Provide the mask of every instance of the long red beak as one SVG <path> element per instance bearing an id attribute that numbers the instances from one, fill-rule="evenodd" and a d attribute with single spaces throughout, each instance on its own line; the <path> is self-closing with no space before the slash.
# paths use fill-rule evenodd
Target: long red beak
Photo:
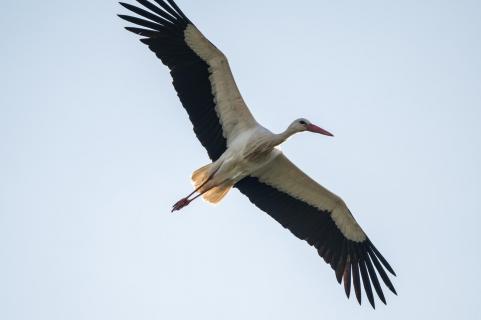
<path id="1" fill-rule="evenodd" d="M 323 129 L 313 124 L 309 124 L 308 126 L 307 124 L 307 130 L 311 132 L 322 134 L 324 135 L 333 137 L 334 135 L 326 130 Z"/>

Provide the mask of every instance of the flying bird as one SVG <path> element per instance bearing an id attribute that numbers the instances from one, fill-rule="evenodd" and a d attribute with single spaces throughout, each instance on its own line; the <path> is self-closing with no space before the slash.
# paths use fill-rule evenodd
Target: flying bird
<path id="1" fill-rule="evenodd" d="M 170 70 L 175 90 L 192 123 L 195 134 L 205 148 L 212 162 L 196 170 L 191 176 L 196 190 L 174 204 L 172 211 L 180 210 L 200 196 L 209 203 L 219 203 L 233 186 L 249 198 L 252 203 L 264 211 L 299 238 L 308 242 L 333 269 L 338 282 L 344 284 L 345 292 L 349 299 L 352 284 L 357 299 L 360 305 L 362 295 L 361 280 L 368 300 L 374 309 L 375 305 L 373 290 L 385 305 L 386 301 L 379 278 L 393 293 L 397 294 L 386 271 L 395 276 L 394 270 L 373 244 L 356 221 L 342 199 L 319 184 L 294 165 L 277 147 L 294 134 L 307 131 L 327 136 L 333 135 L 304 118 L 294 120 L 283 133 L 275 134 L 258 123 L 253 116 L 244 101 L 235 82 L 227 59 L 223 53 L 207 39 L 172 0 L 136 0 L 141 6 L 119 3 L 136 16 L 118 15 L 123 19 L 135 25 L 125 28 L 142 37 L 140 41 L 148 46 Z"/>

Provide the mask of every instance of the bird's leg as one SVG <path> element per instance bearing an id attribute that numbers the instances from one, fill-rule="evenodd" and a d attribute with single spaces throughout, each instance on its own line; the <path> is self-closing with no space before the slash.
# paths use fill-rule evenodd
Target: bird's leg
<path id="1" fill-rule="evenodd" d="M 188 205 L 193 200 L 191 200 L 186 197 L 181 199 L 173 205 L 171 212 L 177 211 Z"/>
<path id="2" fill-rule="evenodd" d="M 203 194 L 213 188 L 208 188 L 210 189 L 205 190 L 194 197 L 195 198 L 189 199 L 189 198 L 195 191 L 193 192 L 188 196 L 180 200 L 175 204 L 174 204 L 172 209 L 171 212 L 178 211 L 183 208 L 190 204 L 193 201 L 203 195 Z"/>
<path id="3" fill-rule="evenodd" d="M 201 184 L 201 185 L 188 195 L 180 200 L 174 204 L 172 209 L 171 212 L 177 211 L 183 208 L 199 197 L 204 193 L 211 189 L 211 188 L 208 189 L 199 194 L 193 198 L 189 199 L 192 195 L 199 191 L 202 187 L 204 187 L 206 183 L 210 180 L 210 176 L 206 181 Z"/>
<path id="4" fill-rule="evenodd" d="M 196 195 L 194 198 L 190 199 L 188 199 L 188 197 L 183 198 L 176 203 L 171 211 L 171 212 L 178 211 L 188 205 L 193 201 L 202 195 L 203 193 Z M 206 191 L 208 191 L 207 189 Z"/>

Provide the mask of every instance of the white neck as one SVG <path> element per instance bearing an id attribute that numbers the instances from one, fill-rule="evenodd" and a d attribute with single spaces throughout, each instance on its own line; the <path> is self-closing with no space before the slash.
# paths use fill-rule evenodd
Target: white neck
<path id="1" fill-rule="evenodd" d="M 289 126 L 284 132 L 277 134 L 274 135 L 274 137 L 273 142 L 275 143 L 274 146 L 280 145 L 281 144 L 294 134 L 300 132 L 291 126 Z"/>

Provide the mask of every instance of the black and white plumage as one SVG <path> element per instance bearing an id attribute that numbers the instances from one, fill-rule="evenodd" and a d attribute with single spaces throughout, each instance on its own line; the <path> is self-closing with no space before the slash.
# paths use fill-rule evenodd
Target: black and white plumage
<path id="1" fill-rule="evenodd" d="M 259 124 L 254 118 L 244 102 L 234 80 L 227 60 L 223 53 L 210 43 L 172 0 L 137 0 L 141 7 L 120 3 L 127 9 L 133 12 L 138 16 L 118 15 L 124 19 L 138 26 L 125 28 L 139 35 L 141 39 L 171 71 L 174 86 L 183 106 L 187 111 L 197 137 L 205 148 L 213 162 L 197 170 L 192 177 L 198 193 L 208 201 L 216 203 L 234 186 L 249 198 L 251 202 L 271 216 L 296 236 L 306 241 L 317 249 L 319 254 L 334 270 L 339 283 L 343 282 L 348 298 L 352 283 L 357 299 L 361 304 L 361 280 L 370 305 L 375 306 L 373 290 L 382 302 L 386 303 L 379 277 L 392 292 L 396 292 L 385 269 L 395 276 L 393 269 L 375 247 L 358 224 L 343 201 L 337 196 L 324 188 L 305 174 L 286 158 L 276 147 L 293 134 L 304 131 L 316 132 L 326 135 L 332 135 L 304 119 L 295 120 L 283 133 L 274 134 Z M 175 211 L 190 203 L 193 192 L 173 206 Z"/>

